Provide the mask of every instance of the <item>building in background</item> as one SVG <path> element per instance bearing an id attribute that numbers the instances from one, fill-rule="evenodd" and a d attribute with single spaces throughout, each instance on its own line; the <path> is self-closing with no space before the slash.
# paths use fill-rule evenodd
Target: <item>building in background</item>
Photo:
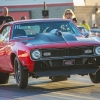
<path id="1" fill-rule="evenodd" d="M 37 18 L 41 18 L 43 17 L 42 15 L 42 11 L 44 8 L 44 0 L 25 0 L 27 1 L 23 0 L 3 0 L 1 4 L 0 2 L 0 8 L 4 7 L 2 6 L 7 6 L 9 9 L 9 15 L 10 13 L 13 17 L 14 15 L 15 20 L 21 19 L 19 18 L 23 15 L 27 16 L 27 18 L 33 18 L 33 19 Z M 49 17 L 53 18 L 54 17 L 58 17 L 56 18 L 62 17 L 63 13 L 63 11 L 67 8 L 71 8 L 73 11 L 73 7 L 74 3 L 73 5 L 73 0 L 45 0 L 47 7 L 47 8 L 49 11 Z"/>
<path id="2" fill-rule="evenodd" d="M 84 18 L 88 24 L 89 24 L 92 28 L 93 24 L 97 24 L 100 28 L 100 0 L 84 0 L 84 5 L 83 6 L 81 5 L 76 6 L 78 5 L 74 5 L 74 11 L 76 16 L 78 20 L 78 23 L 79 25 Z M 78 0 L 74 0 L 74 1 L 79 2 Z M 75 4 L 77 4 L 76 2 Z"/>
<path id="3" fill-rule="evenodd" d="M 91 27 L 92 27 L 92 26 L 95 22 L 98 25 L 100 25 L 100 0 L 91 0 L 93 1 L 89 0 L 45 0 L 47 7 L 47 8 L 49 11 L 49 18 L 61 18 L 63 14 L 64 10 L 68 8 L 73 10 L 77 18 L 78 22 L 78 24 L 80 24 L 84 18 L 84 20 L 86 20 L 87 24 L 88 22 Z M 7 6 L 9 9 L 9 14 L 13 16 L 14 16 L 15 21 L 16 20 L 20 20 L 21 16 L 25 16 L 29 19 L 33 19 L 40 18 L 44 17 L 42 15 L 42 11 L 44 8 L 44 0 L 25 0 L 27 1 L 23 0 L 2 0 L 2 2 L 0 4 L 0 15 L 1 13 L 1 9 L 2 7 Z"/>

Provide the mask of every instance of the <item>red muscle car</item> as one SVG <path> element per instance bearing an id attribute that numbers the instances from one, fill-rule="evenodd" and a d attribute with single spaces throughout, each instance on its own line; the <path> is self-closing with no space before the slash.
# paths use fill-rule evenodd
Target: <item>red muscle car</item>
<path id="1" fill-rule="evenodd" d="M 94 40 L 86 38 L 82 38 L 82 35 L 72 21 L 64 19 L 35 19 L 31 20 L 25 20 L 10 22 L 5 24 L 0 30 L 0 84 L 5 84 L 7 83 L 9 79 L 9 75 L 13 73 L 16 80 L 16 82 L 19 88 L 23 88 L 27 87 L 29 77 L 38 78 L 38 77 L 49 76 L 49 78 L 53 81 L 57 81 L 66 80 L 68 76 L 73 75 L 71 74 L 88 75 L 89 73 L 90 79 L 91 79 L 93 83 L 99 83 L 100 81 L 100 68 L 99 70 L 100 62 L 100 43 Z"/>

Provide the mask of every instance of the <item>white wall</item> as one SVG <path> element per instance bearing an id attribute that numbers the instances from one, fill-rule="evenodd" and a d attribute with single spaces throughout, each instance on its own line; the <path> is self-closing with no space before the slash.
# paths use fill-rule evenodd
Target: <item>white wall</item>
<path id="1" fill-rule="evenodd" d="M 30 5 L 34 4 L 32 5 L 37 4 L 44 4 L 44 1 L 46 2 L 46 4 L 60 3 L 73 3 L 73 0 L 5 0 L 0 0 L 1 2 L 0 1 L 0 6 L 6 6 L 19 5 Z"/>
<path id="2" fill-rule="evenodd" d="M 85 4 L 84 0 L 73 0 L 74 6 L 85 6 Z"/>

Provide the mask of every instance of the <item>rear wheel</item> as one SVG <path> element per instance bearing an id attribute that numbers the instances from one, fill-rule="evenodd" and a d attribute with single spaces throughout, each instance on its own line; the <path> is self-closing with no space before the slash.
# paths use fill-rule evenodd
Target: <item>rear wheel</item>
<path id="1" fill-rule="evenodd" d="M 62 76 L 50 76 L 49 78 L 53 81 L 62 81 L 67 80 L 68 76 L 64 75 L 60 75 Z"/>
<path id="2" fill-rule="evenodd" d="M 90 73 L 89 75 L 92 82 L 95 83 L 100 83 L 100 68 L 98 71 L 94 73 Z"/>
<path id="3" fill-rule="evenodd" d="M 15 76 L 16 82 L 18 87 L 24 89 L 22 88 L 26 88 L 28 83 L 28 71 L 26 70 L 24 70 L 24 66 L 22 66 L 22 65 L 17 57 L 16 57 L 14 61 L 14 66 Z"/>
<path id="4" fill-rule="evenodd" d="M 0 72 L 0 84 L 7 84 L 9 80 L 9 73 L 6 73 Z"/>

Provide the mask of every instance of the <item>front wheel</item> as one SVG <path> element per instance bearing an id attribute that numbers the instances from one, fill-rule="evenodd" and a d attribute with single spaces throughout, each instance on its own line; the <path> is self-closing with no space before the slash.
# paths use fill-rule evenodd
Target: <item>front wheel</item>
<path id="1" fill-rule="evenodd" d="M 14 61 L 14 69 L 16 82 L 18 87 L 22 89 L 27 87 L 28 81 L 28 71 L 26 70 L 24 70 L 24 66 L 22 66 L 22 65 L 17 57 L 16 57 Z"/>
<path id="2" fill-rule="evenodd" d="M 94 73 L 90 73 L 89 75 L 92 82 L 95 83 L 100 83 L 100 69 Z"/>

